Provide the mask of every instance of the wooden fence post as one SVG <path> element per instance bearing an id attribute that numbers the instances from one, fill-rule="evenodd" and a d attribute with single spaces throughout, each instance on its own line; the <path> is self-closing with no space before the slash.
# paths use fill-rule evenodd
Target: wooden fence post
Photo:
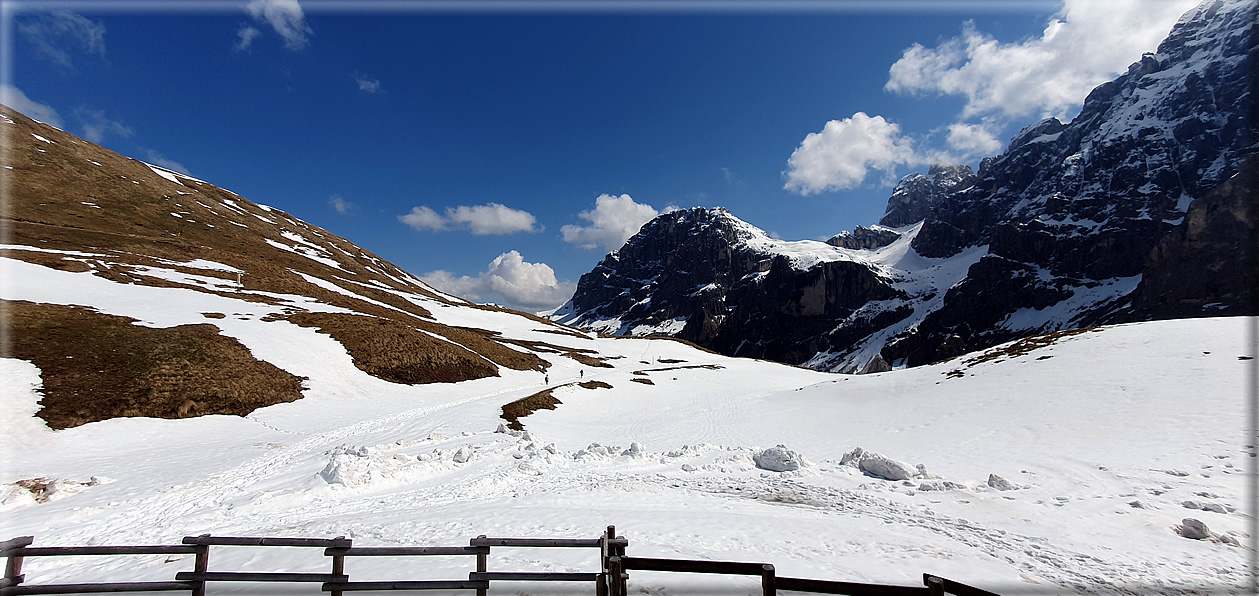
<path id="1" fill-rule="evenodd" d="M 344 555 L 332 555 L 332 575 L 344 575 Z M 343 592 L 339 590 L 331 590 L 331 596 L 343 596 Z M 335 537 L 336 540 L 344 539 L 344 535 Z"/>
<path id="2" fill-rule="evenodd" d="M 208 570 L 208 561 L 209 545 L 197 545 L 194 566 L 194 573 L 199 574 L 205 574 Z M 205 580 L 195 581 L 192 590 L 192 596 L 205 596 L 205 588 L 206 584 Z M 210 534 L 203 534 L 202 537 L 208 537 Z"/>
<path id="3" fill-rule="evenodd" d="M 762 567 L 762 587 L 764 596 L 776 596 L 776 577 L 774 564 L 764 564 Z"/>
<path id="4" fill-rule="evenodd" d="M 928 590 L 928 594 L 931 596 L 944 596 L 946 593 L 944 587 L 943 580 L 938 577 L 928 575 L 925 579 L 925 583 Z"/>
<path id="5" fill-rule="evenodd" d="M 484 573 L 488 571 L 488 554 L 489 548 L 487 545 L 486 552 L 477 553 L 477 573 Z M 484 588 L 477 588 L 477 596 L 486 596 L 487 590 Z M 478 536 L 479 540 L 488 537 L 484 534 Z"/>

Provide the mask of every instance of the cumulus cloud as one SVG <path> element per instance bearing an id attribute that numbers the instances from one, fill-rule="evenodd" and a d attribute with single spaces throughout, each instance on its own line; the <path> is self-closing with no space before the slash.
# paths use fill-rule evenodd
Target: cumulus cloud
<path id="1" fill-rule="evenodd" d="M 104 57 L 105 51 L 104 36 L 106 29 L 102 23 L 94 22 L 78 14 L 67 11 L 56 11 L 33 20 L 19 23 L 17 29 L 30 43 L 38 55 L 62 67 L 73 68 L 73 63 L 69 47 L 79 51 Z"/>
<path id="2" fill-rule="evenodd" d="M 1121 73 L 1145 51 L 1153 51 L 1182 13 L 1193 7 L 1199 0 L 1065 0 L 1063 9 L 1053 16 L 1039 37 L 1015 43 L 1002 43 L 977 29 L 971 21 L 964 24 L 961 36 L 946 40 L 932 49 L 914 43 L 890 69 L 885 89 L 894 93 L 960 95 L 967 100 L 961 114 L 962 120 L 993 115 L 1013 121 L 1033 117 L 1057 116 L 1064 119 L 1078 108 L 1091 89 Z"/>
<path id="3" fill-rule="evenodd" d="M 441 231 L 451 229 L 465 229 L 476 235 L 505 235 L 521 232 L 537 232 L 542 230 L 536 226 L 536 217 L 526 211 L 510 208 L 498 203 L 489 203 L 484 205 L 447 207 L 442 215 L 427 206 L 414 207 L 408 214 L 399 216 L 400 221 L 418 231 Z"/>
<path id="4" fill-rule="evenodd" d="M 539 311 L 556 307 L 567 301 L 575 290 L 576 284 L 572 282 L 558 282 L 553 269 L 544 263 L 532 263 L 525 261 L 517 251 L 513 250 L 497 257 L 489 265 L 486 271 L 474 276 L 456 276 L 444 270 L 433 271 L 421 277 L 423 281 L 440 290 L 477 302 L 494 301 L 510 308 L 529 311 Z"/>
<path id="5" fill-rule="evenodd" d="M 303 9 L 297 0 L 253 0 L 244 8 L 256 21 L 270 25 L 284 40 L 286 48 L 294 51 L 299 50 L 309 45 L 308 36 L 314 34 L 305 20 Z M 252 34 L 248 41 L 251 43 L 256 34 Z"/>
<path id="6" fill-rule="evenodd" d="M 134 131 L 120 122 L 107 117 L 103 111 L 84 108 L 75 109 L 75 118 L 79 120 L 82 127 L 82 137 L 94 143 L 101 144 L 109 136 L 124 138 L 132 136 Z"/>
<path id="7" fill-rule="evenodd" d="M 252 45 L 254 40 L 262 34 L 261 30 L 249 25 L 242 25 L 237 32 L 237 41 L 233 47 L 238 51 L 247 51 Z"/>
<path id="8" fill-rule="evenodd" d="M 579 212 L 578 217 L 588 222 L 587 226 L 566 225 L 561 228 L 563 240 L 584 249 L 602 248 L 606 250 L 613 250 L 620 247 L 646 223 L 661 213 L 649 205 L 636 203 L 628 194 L 623 194 L 618 197 L 602 193 L 596 200 L 595 209 Z M 664 212 L 674 211 L 677 207 L 669 206 Z"/>
<path id="9" fill-rule="evenodd" d="M 353 203 L 346 200 L 339 195 L 333 195 L 329 198 L 328 203 L 334 210 L 343 215 L 351 212 L 355 206 Z"/>
<path id="10" fill-rule="evenodd" d="M 966 161 L 975 157 L 992 155 L 1000 151 L 1004 145 L 988 125 L 984 124 L 968 124 L 959 122 L 948 126 L 946 142 L 951 149 L 958 154 L 954 161 Z"/>
<path id="11" fill-rule="evenodd" d="M 356 72 L 353 77 L 360 90 L 366 93 L 373 94 L 383 93 L 383 89 L 380 81 L 372 77 Z"/>
<path id="12" fill-rule="evenodd" d="M 182 164 L 178 162 L 168 159 L 158 152 L 148 148 L 145 153 L 147 162 L 169 170 L 187 175 L 191 175 L 189 169 Z"/>
<path id="13" fill-rule="evenodd" d="M 0 86 L 0 103 L 10 107 L 33 119 L 58 128 L 62 128 L 62 123 L 59 114 L 51 106 L 34 101 L 27 97 L 19 88 L 6 84 Z"/>
<path id="14" fill-rule="evenodd" d="M 887 121 L 881 116 L 869 116 L 863 112 L 857 112 L 850 118 L 828 121 L 820 133 L 809 133 L 789 158 L 784 188 L 802 195 L 816 194 L 824 191 L 854 188 L 862 183 L 871 170 L 884 172 L 884 178 L 890 181 L 897 166 L 920 163 L 924 160 L 915 153 L 912 140 L 900 132 L 899 125 Z"/>

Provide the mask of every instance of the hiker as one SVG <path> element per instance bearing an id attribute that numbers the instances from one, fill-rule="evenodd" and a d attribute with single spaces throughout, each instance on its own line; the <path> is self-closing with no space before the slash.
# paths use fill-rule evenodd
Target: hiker
<path id="1" fill-rule="evenodd" d="M 549 375 L 544 375 L 544 384 L 550 385 L 549 384 Z"/>
<path id="2" fill-rule="evenodd" d="M 582 370 L 579 370 L 579 378 L 584 378 L 584 369 L 580 369 Z"/>

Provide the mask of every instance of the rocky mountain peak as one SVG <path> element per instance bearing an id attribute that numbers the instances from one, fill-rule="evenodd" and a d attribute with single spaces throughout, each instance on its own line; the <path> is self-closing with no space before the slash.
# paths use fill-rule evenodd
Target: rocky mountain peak
<path id="1" fill-rule="evenodd" d="M 965 165 L 946 165 L 938 164 L 931 166 L 927 174 L 914 173 L 906 176 L 898 183 L 889 199 L 885 213 L 879 224 L 888 227 L 899 227 L 912 224 L 925 219 L 947 194 L 965 189 L 974 185 L 976 178 L 972 169 Z"/>

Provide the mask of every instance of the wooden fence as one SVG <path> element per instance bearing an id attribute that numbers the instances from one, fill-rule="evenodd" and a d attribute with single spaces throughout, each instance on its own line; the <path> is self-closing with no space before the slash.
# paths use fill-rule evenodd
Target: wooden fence
<path id="1" fill-rule="evenodd" d="M 376 591 L 469 590 L 485 596 L 492 582 L 541 581 L 593 583 L 596 596 L 628 596 L 629 571 L 648 571 L 760 576 L 763 595 L 770 596 L 785 591 L 856 596 L 933 596 L 949 594 L 960 596 L 997 596 L 990 592 L 927 574 L 923 575 L 923 586 L 900 586 L 777 577 L 773 564 L 629 557 L 624 554 L 629 540 L 615 534 L 615 527 L 609 525 L 601 537 L 590 539 L 489 538 L 483 535 L 470 540 L 468 546 L 353 547 L 352 540 L 341 536 L 330 539 L 308 538 L 234 537 L 204 535 L 185 537 L 181 545 L 34 547 L 31 535 L 0 542 L 0 555 L 7 559 L 4 577 L 0 579 L 0 596 L 35 594 L 70 594 L 155 591 L 190 591 L 193 596 L 205 596 L 207 582 L 296 582 L 321 583 L 321 591 L 337 596 L 349 591 Z M 149 554 L 194 554 L 194 570 L 177 572 L 174 581 L 49 584 L 28 584 L 22 570 L 24 558 L 44 556 L 139 555 Z M 352 581 L 345 569 L 346 557 L 391 557 L 434 556 L 475 556 L 477 568 L 465 579 L 397 581 Z M 209 571 L 210 546 L 300 547 L 323 548 L 323 556 L 331 559 L 330 573 Z M 599 571 L 575 573 L 488 571 L 491 547 L 532 548 L 598 548 L 601 554 Z"/>

